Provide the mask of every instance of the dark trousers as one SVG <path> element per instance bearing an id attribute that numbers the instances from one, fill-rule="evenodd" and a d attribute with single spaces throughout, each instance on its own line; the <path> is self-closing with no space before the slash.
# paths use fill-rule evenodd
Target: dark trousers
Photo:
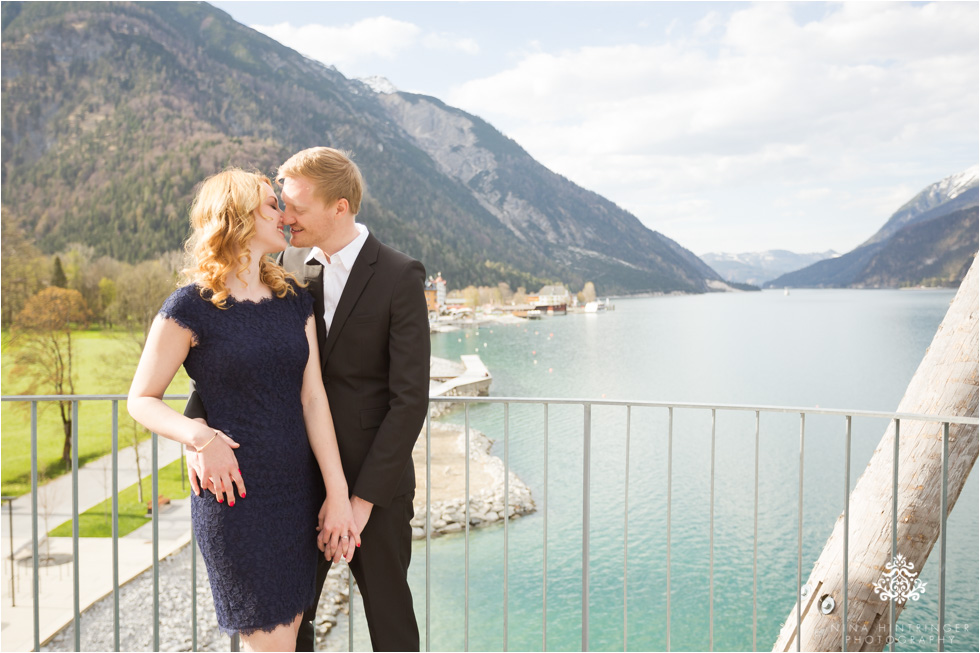
<path id="1" fill-rule="evenodd" d="M 361 535 L 362 546 L 357 549 L 350 566 L 362 597 L 372 644 L 373 651 L 419 651 L 420 639 L 407 574 L 411 556 L 411 522 L 414 512 L 412 503 L 413 493 L 397 497 L 385 508 L 374 507 L 367 525 Z M 304 613 L 297 638 L 297 651 L 313 651 L 315 607 Z M 317 572 L 317 603 L 331 563 L 321 557 Z"/>

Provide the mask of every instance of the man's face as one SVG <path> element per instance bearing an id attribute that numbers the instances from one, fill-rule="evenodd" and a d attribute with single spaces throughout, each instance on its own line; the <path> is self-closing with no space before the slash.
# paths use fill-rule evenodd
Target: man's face
<path id="1" fill-rule="evenodd" d="M 284 205 L 283 223 L 290 226 L 291 234 L 290 244 L 294 247 L 305 247 L 320 246 L 328 241 L 336 227 L 336 207 L 324 205 L 320 199 L 314 196 L 313 186 L 307 179 L 300 177 L 286 177 L 283 181 L 281 196 Z"/>

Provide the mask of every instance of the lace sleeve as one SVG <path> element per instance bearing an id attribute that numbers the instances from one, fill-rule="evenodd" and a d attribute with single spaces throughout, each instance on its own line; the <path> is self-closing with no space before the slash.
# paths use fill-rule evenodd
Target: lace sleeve
<path id="1" fill-rule="evenodd" d="M 201 321 L 198 315 L 198 304 L 201 300 L 197 292 L 196 286 L 192 284 L 178 289 L 167 298 L 159 311 L 159 315 L 171 320 L 183 328 L 191 332 L 192 341 L 195 346 L 200 343 L 201 329 Z"/>

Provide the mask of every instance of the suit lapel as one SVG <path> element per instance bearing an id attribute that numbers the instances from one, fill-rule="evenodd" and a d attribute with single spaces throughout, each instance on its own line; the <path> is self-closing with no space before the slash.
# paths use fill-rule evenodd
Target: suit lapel
<path id="1" fill-rule="evenodd" d="M 366 285 L 374 273 L 373 266 L 377 259 L 380 243 L 373 235 L 369 234 L 352 268 L 339 301 L 325 342 L 321 350 L 321 363 L 325 362 L 336 342 L 343 326 L 362 293 Z M 322 307 L 322 283 L 320 283 L 321 303 Z"/>

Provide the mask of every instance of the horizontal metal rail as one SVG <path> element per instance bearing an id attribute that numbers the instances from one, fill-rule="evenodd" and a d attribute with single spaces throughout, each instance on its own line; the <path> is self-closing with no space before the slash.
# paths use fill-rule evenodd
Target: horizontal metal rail
<path id="1" fill-rule="evenodd" d="M 754 405 L 628 400 L 573 398 L 542 398 L 508 397 L 430 396 L 428 401 L 438 403 L 521 404 L 578 405 L 689 409 L 778 413 L 848 416 L 863 418 L 897 419 L 967 425 L 980 425 L 978 417 L 839 409 Z M 0 401 L 64 401 L 127 400 L 127 395 L 3 395 Z M 163 400 L 187 400 L 189 395 L 184 394 L 163 395 Z"/>
<path id="2" fill-rule="evenodd" d="M 429 397 L 432 403 L 463 404 L 467 458 L 464 470 L 466 495 L 463 644 L 469 649 L 469 560 L 470 404 L 487 404 L 503 406 L 504 521 L 503 610 L 503 650 L 508 648 L 508 576 L 509 522 L 511 515 L 509 476 L 511 467 L 510 412 L 511 405 L 543 405 L 544 482 L 542 487 L 544 508 L 542 644 L 547 649 L 548 587 L 548 410 L 550 406 L 582 406 L 582 547 L 581 648 L 589 649 L 590 526 L 591 516 L 590 456 L 594 406 L 625 407 L 626 444 L 623 538 L 623 647 L 627 649 L 627 575 L 629 560 L 629 450 L 634 408 L 666 409 L 668 421 L 666 464 L 667 573 L 666 646 L 670 651 L 671 602 L 670 597 L 671 507 L 673 448 L 673 419 L 675 410 L 711 411 L 710 517 L 706 536 L 710 546 L 708 613 L 709 617 L 708 648 L 714 648 L 715 431 L 718 411 L 738 411 L 755 413 L 755 472 L 753 544 L 753 647 L 757 628 L 757 571 L 759 495 L 759 418 L 761 413 L 800 415 L 797 515 L 797 583 L 802 584 L 803 488 L 805 427 L 807 415 L 841 416 L 845 440 L 843 513 L 845 526 L 849 518 L 852 421 L 854 417 L 888 419 L 895 423 L 895 454 L 902 422 L 919 420 L 943 425 L 942 474 L 942 515 L 940 535 L 939 628 L 942 633 L 945 616 L 946 545 L 948 538 L 945 507 L 947 502 L 949 425 L 980 425 L 977 417 L 916 414 L 818 408 L 594 399 L 501 397 Z M 127 400 L 125 395 L 7 395 L 0 398 L 4 402 L 30 402 L 31 440 L 31 508 L 33 572 L 33 619 L 34 651 L 41 646 L 39 607 L 38 532 L 38 404 L 42 402 L 71 402 L 72 428 L 72 471 L 73 617 L 75 650 L 81 649 L 81 606 L 79 600 L 79 514 L 78 495 L 79 403 L 85 401 L 110 401 L 112 409 L 112 499 L 113 545 L 112 580 L 114 647 L 119 650 L 118 455 L 118 402 Z M 151 435 L 152 458 L 153 574 L 153 646 L 159 649 L 159 552 L 157 435 Z M 430 620 L 430 540 L 432 532 L 431 500 L 431 430 L 426 422 L 426 489 L 425 638 L 426 650 L 432 647 Z M 196 591 L 192 591 L 192 650 L 198 647 Z M 896 455 L 893 477 L 892 523 L 894 529 L 897 494 L 898 463 Z M 848 596 L 845 588 L 842 600 L 842 633 L 847 633 Z M 192 561 L 192 588 L 196 587 L 196 554 Z M 187 394 L 165 395 L 165 400 L 186 400 Z M 845 532 L 843 572 L 846 587 L 847 569 Z M 354 648 L 353 626 L 350 622 L 348 647 Z M 801 620 L 798 601 L 796 619 Z"/>

